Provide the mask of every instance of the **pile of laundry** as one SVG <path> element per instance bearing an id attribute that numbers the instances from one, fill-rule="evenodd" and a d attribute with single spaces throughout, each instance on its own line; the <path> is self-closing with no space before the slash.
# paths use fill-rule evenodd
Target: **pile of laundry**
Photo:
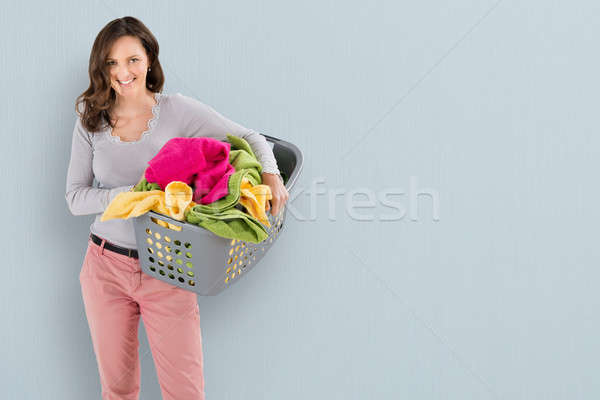
<path id="1" fill-rule="evenodd" d="M 272 199 L 272 194 L 269 186 L 262 184 L 261 174 L 262 167 L 248 143 L 242 138 L 228 134 L 227 143 L 208 137 L 191 138 L 171 138 L 150 161 L 143 178 L 131 191 L 119 193 L 110 203 L 101 217 L 101 221 L 113 219 L 126 219 L 139 216 L 152 211 L 205 228 L 217 235 L 222 237 L 257 243 L 264 241 L 268 236 L 265 226 L 270 226 L 266 213 L 267 201 Z M 164 226 L 175 226 L 164 221 L 157 220 Z"/>

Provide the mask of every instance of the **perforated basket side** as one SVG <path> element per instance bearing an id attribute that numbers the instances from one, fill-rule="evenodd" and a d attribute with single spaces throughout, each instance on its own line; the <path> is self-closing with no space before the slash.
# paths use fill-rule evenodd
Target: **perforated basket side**
<path id="1" fill-rule="evenodd" d="M 277 217 L 267 214 L 271 226 L 267 228 L 268 237 L 262 242 L 257 244 L 233 239 L 229 240 L 229 246 L 224 259 L 223 266 L 224 272 L 222 280 L 216 283 L 210 291 L 216 294 L 220 292 L 236 282 L 250 270 L 262 259 L 270 247 L 274 244 L 283 228 L 287 209 L 284 207 Z"/>
<path id="2" fill-rule="evenodd" d="M 268 237 L 262 242 L 257 244 L 233 239 L 222 238 L 203 228 L 186 222 L 181 222 L 152 211 L 135 219 L 134 224 L 140 264 L 142 271 L 157 279 L 204 296 L 217 294 L 237 281 L 258 263 L 276 240 L 283 227 L 287 211 L 285 207 L 276 218 L 267 212 L 271 226 L 267 228 Z"/>

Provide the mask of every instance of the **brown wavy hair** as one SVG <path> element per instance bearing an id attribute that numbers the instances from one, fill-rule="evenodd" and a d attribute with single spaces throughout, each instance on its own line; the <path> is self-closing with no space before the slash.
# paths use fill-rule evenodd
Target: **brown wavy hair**
<path id="1" fill-rule="evenodd" d="M 139 38 L 147 54 L 151 71 L 147 71 L 146 82 L 146 88 L 153 92 L 161 92 L 164 84 L 164 74 L 158 58 L 159 48 L 157 40 L 147 27 L 139 20 L 129 15 L 109 22 L 98 34 L 95 40 L 90 54 L 88 71 L 90 80 L 90 84 L 87 90 L 77 97 L 75 104 L 76 113 L 81 117 L 82 125 L 90 132 L 96 132 L 109 126 L 114 127 L 111 122 L 109 111 L 116 101 L 116 94 L 110 83 L 109 66 L 105 63 L 114 42 L 122 36 L 133 36 Z"/>

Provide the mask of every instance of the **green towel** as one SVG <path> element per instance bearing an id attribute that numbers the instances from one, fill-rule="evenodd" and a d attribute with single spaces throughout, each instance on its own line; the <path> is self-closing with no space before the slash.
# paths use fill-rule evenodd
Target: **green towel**
<path id="1" fill-rule="evenodd" d="M 162 190 L 158 184 L 156 183 L 148 183 L 144 176 L 134 187 L 133 190 L 135 192 L 145 191 L 158 190 Z"/>
<path id="2" fill-rule="evenodd" d="M 262 166 L 255 155 L 245 139 L 232 135 L 227 135 L 228 142 L 231 144 L 231 148 L 230 152 L 229 161 L 234 167 L 236 171 L 246 169 L 250 172 L 247 178 L 253 186 L 255 186 L 262 183 L 261 172 L 262 174 Z"/>
<path id="3" fill-rule="evenodd" d="M 239 202 L 241 192 L 240 187 L 244 177 L 254 186 L 262 183 L 262 167 L 251 148 L 245 139 L 232 135 L 227 135 L 228 141 L 231 145 L 229 160 L 236 170 L 228 179 L 228 194 L 222 198 L 206 205 L 198 204 L 186 210 L 184 217 L 186 222 L 201 226 L 219 236 L 231 239 L 237 239 L 254 243 L 260 243 L 268 237 L 265 227 L 255 218 L 249 214 L 235 207 Z M 138 191 L 161 190 L 157 183 L 148 183 L 144 177 L 132 190 Z"/>
<path id="4" fill-rule="evenodd" d="M 190 223 L 197 225 L 209 230 L 219 236 L 231 239 L 236 239 L 248 242 L 259 243 L 265 240 L 268 236 L 264 227 L 258 220 L 246 213 L 234 207 L 219 213 L 209 214 L 198 212 L 193 207 L 185 211 L 185 220 Z"/>

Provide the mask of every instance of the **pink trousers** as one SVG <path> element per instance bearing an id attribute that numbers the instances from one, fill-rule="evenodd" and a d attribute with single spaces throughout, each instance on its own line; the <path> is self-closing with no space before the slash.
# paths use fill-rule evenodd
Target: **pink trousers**
<path id="1" fill-rule="evenodd" d="M 164 400 L 204 400 L 203 357 L 199 310 L 196 294 L 158 280 L 140 271 L 139 260 L 104 249 L 104 240 L 100 246 L 90 240 L 80 274 L 81 290 L 99 372 L 103 400 L 138 400 L 140 388 L 140 367 L 138 331 L 140 314 L 143 320 Z"/>

